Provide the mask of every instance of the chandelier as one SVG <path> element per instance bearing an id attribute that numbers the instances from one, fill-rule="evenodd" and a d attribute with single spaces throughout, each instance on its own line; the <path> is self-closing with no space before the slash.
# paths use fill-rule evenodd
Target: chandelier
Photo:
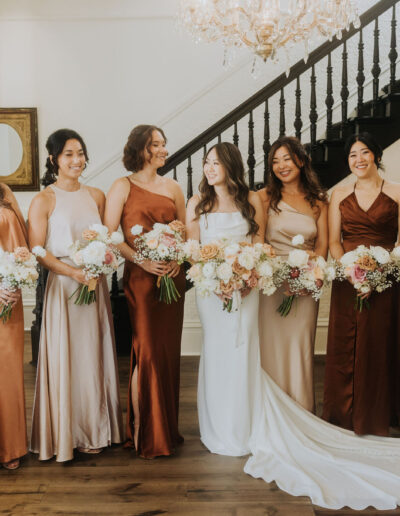
<path id="1" fill-rule="evenodd" d="M 179 21 L 192 35 L 198 41 L 212 42 L 221 40 L 225 48 L 225 62 L 232 49 L 246 46 L 265 61 L 269 58 L 277 60 L 276 51 L 283 47 L 287 52 L 291 45 L 300 42 L 305 42 L 305 60 L 308 56 L 308 45 L 309 41 L 321 36 L 330 40 L 335 36 L 340 38 L 343 30 L 349 28 L 352 22 L 355 28 L 361 26 L 357 10 L 352 0 L 181 0 L 179 15 Z"/>

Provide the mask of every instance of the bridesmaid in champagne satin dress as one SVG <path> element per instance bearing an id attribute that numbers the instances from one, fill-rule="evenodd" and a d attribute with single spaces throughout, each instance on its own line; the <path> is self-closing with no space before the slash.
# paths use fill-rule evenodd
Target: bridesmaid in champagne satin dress
<path id="1" fill-rule="evenodd" d="M 101 213 L 104 207 L 105 196 L 100 190 L 82 185 L 79 178 L 87 160 L 86 148 L 79 134 L 69 130 L 59 130 L 50 136 L 46 145 L 50 155 L 47 165 L 48 169 L 44 179 L 50 185 L 33 199 L 29 213 L 30 246 L 43 245 L 47 252 L 41 263 L 50 270 L 44 300 L 32 424 L 31 451 L 38 453 L 40 461 L 55 457 L 60 462 L 71 460 L 75 448 L 84 453 L 98 453 L 113 443 L 119 443 L 123 440 L 122 413 L 120 408 L 118 375 L 110 301 L 106 278 L 101 276 L 96 287 L 96 302 L 89 305 L 75 305 L 72 298 L 80 283 L 87 283 L 83 271 L 77 268 L 69 257 L 71 244 L 80 239 L 83 231 L 93 223 L 101 224 Z"/>
<path id="2" fill-rule="evenodd" d="M 133 129 L 124 150 L 124 165 L 132 174 L 128 177 L 118 179 L 113 185 L 107 197 L 105 221 L 110 230 L 114 231 L 120 223 L 126 240 L 118 247 L 125 258 L 124 287 L 128 304 L 133 334 L 127 418 L 127 447 L 133 447 L 142 458 L 173 455 L 177 445 L 184 441 L 178 429 L 181 339 L 185 285 L 185 271 L 175 264 L 148 261 L 135 263 L 133 236 L 130 230 L 136 224 L 143 226 L 145 232 L 150 231 L 155 223 L 168 223 L 176 219 L 184 222 L 185 206 L 183 194 L 178 184 L 172 179 L 157 175 L 157 169 L 164 165 L 167 154 L 164 134 L 161 129 L 146 124 Z M 181 296 L 179 300 L 169 305 L 159 300 L 158 277 L 168 273 L 172 277 Z"/>
<path id="3" fill-rule="evenodd" d="M 290 137 L 283 137 L 276 141 L 271 148 L 268 160 L 270 172 L 267 187 L 259 192 L 267 213 L 266 240 L 275 250 L 277 255 L 286 258 L 290 251 L 294 249 L 292 238 L 300 233 L 304 238 L 302 249 L 313 252 L 326 258 L 328 244 L 326 195 L 322 191 L 303 147 L 297 139 Z M 259 317 L 261 364 L 264 369 L 280 388 L 306 409 L 315 412 L 313 368 L 315 338 L 318 310 L 318 303 L 309 295 L 300 296 L 294 301 L 291 312 L 284 318 L 276 310 L 284 298 L 285 287 L 283 286 L 271 296 L 260 294 Z"/>
<path id="4" fill-rule="evenodd" d="M 8 301 L 3 295 L 8 296 L 0 290 L 0 300 L 15 302 L 10 320 L 6 324 L 0 323 L 0 463 L 7 469 L 16 469 L 19 465 L 19 458 L 27 454 L 27 447 L 24 390 L 23 374 L 24 334 L 24 324 L 22 299 L 20 293 L 12 294 Z M 26 239 L 26 226 L 15 198 L 11 191 L 6 185 L 0 184 L 0 247 L 5 251 L 12 252 L 18 247 L 27 246 Z"/>
<path id="5" fill-rule="evenodd" d="M 323 416 L 327 421 L 360 434 L 389 435 L 389 426 L 398 425 L 400 412 L 399 400 L 396 394 L 397 382 L 400 375 L 399 365 L 399 336 L 397 326 L 400 314 L 400 295 L 399 286 L 395 285 L 381 293 L 372 293 L 368 300 L 370 307 L 359 312 L 354 309 L 356 291 L 351 283 L 346 282 L 333 282 L 328 337 Z M 400 185 L 387 183 L 378 174 L 382 152 L 370 135 L 364 133 L 356 137 L 352 137 L 346 145 L 350 168 L 357 179 L 354 185 L 338 186 L 333 192 L 330 209 L 330 248 L 332 256 L 337 259 L 347 252 L 355 249 L 358 245 L 381 246 L 390 251 L 398 240 Z"/>

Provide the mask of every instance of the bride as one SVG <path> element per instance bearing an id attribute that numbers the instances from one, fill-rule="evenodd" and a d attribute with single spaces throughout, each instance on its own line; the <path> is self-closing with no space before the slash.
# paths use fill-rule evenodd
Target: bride
<path id="1" fill-rule="evenodd" d="M 211 452 L 227 455 L 252 454 L 245 465 L 245 472 L 268 482 L 275 481 L 281 489 L 295 496 L 309 496 L 314 504 L 331 509 L 337 509 L 346 506 L 360 510 L 371 505 L 382 510 L 395 508 L 400 502 L 400 441 L 392 438 L 356 436 L 353 432 L 336 427 L 318 418 L 304 409 L 281 390 L 260 367 L 258 339 L 258 292 L 242 293 L 242 302 L 237 312 L 227 313 L 222 310 L 223 303 L 215 296 L 205 299 L 197 296 L 198 309 L 203 328 L 204 339 L 200 363 L 198 393 L 198 406 L 201 440 Z M 260 241 L 264 231 L 263 215 L 257 200 L 244 182 L 243 164 L 238 149 L 229 143 L 221 143 L 208 150 L 204 165 L 204 176 L 200 184 L 200 196 L 194 196 L 188 203 L 187 218 L 188 238 L 198 239 L 204 244 L 222 237 L 238 241 L 245 240 Z"/>

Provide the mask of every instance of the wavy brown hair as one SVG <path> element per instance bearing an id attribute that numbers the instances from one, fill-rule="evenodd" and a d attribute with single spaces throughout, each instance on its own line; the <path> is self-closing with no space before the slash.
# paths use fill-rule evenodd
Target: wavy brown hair
<path id="1" fill-rule="evenodd" d="M 5 189 L 2 183 L 0 183 L 0 207 L 2 207 L 10 209 L 11 207 L 11 203 L 6 200 L 5 195 Z"/>
<path id="2" fill-rule="evenodd" d="M 273 161 L 275 154 L 279 148 L 284 147 L 286 148 L 292 160 L 300 169 L 300 183 L 306 199 L 312 208 L 317 208 L 317 201 L 321 201 L 327 204 L 328 200 L 326 191 L 321 186 L 317 176 L 312 167 L 311 160 L 304 147 L 297 138 L 289 136 L 282 136 L 272 144 L 268 157 L 268 178 L 266 186 L 267 192 L 270 198 L 270 206 L 275 212 L 279 212 L 278 204 L 282 198 L 282 182 L 276 176 L 273 171 Z"/>
<path id="3" fill-rule="evenodd" d="M 167 141 L 163 130 L 153 125 L 138 125 L 130 133 L 126 144 L 124 148 L 122 161 L 127 171 L 136 172 L 142 170 L 145 164 L 145 157 L 144 153 L 145 149 L 149 152 L 150 156 L 152 156 L 150 149 L 153 131 L 157 131 L 161 133 L 165 141 Z"/>
<path id="4" fill-rule="evenodd" d="M 250 190 L 245 180 L 245 174 L 243 162 L 241 154 L 236 146 L 227 142 L 221 142 L 210 148 L 204 158 L 203 167 L 211 150 L 215 149 L 218 159 L 225 169 L 226 173 L 225 179 L 227 188 L 229 193 L 233 198 L 237 207 L 249 225 L 249 230 L 248 235 L 253 235 L 257 233 L 259 227 L 254 219 L 255 215 L 255 209 L 248 200 Z M 203 214 L 211 213 L 216 204 L 217 196 L 214 187 L 209 185 L 206 176 L 204 175 L 199 185 L 200 201 L 195 209 L 196 220 Z"/>

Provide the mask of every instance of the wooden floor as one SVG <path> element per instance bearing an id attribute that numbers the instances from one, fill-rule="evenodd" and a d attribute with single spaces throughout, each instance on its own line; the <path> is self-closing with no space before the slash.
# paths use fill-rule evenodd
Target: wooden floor
<path id="1" fill-rule="evenodd" d="M 0 468 L 0 514 L 51 515 L 121 515 L 152 516 L 166 514 L 190 515 L 281 516 L 316 516 L 364 514 L 371 515 L 400 515 L 400 511 L 377 511 L 373 509 L 362 511 L 330 511 L 313 506 L 307 497 L 293 497 L 279 490 L 274 483 L 268 484 L 261 480 L 257 480 L 243 473 L 245 458 L 235 458 L 213 455 L 200 443 L 196 407 L 196 388 L 198 359 L 194 357 L 183 357 L 182 364 L 180 427 L 186 441 L 174 457 L 145 460 L 136 457 L 134 453 L 115 446 L 98 456 L 88 456 L 77 453 L 73 461 L 61 464 L 54 461 L 40 462 L 32 455 L 25 458 L 19 471 L 10 472 Z M 29 344 L 27 336 L 25 369 L 28 424 L 29 428 L 34 386 L 35 368 L 29 364 Z M 128 358 L 120 358 L 120 373 L 122 401 L 125 407 L 128 370 Z M 318 407 L 320 411 L 323 377 L 323 365 L 321 359 L 316 359 L 316 384 Z"/>

